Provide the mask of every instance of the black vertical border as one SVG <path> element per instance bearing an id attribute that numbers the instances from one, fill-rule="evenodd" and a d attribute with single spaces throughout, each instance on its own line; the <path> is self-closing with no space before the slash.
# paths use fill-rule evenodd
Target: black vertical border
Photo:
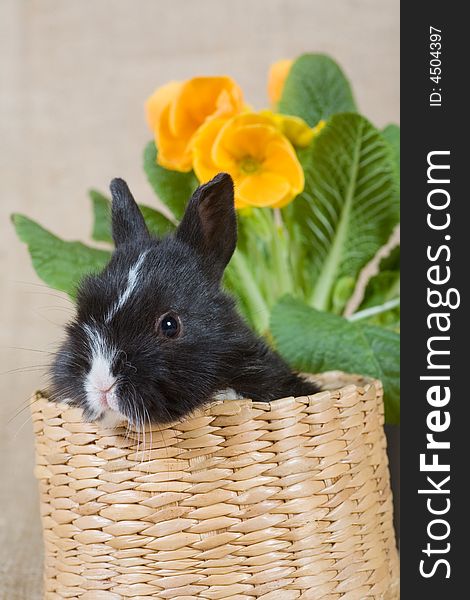
<path id="1" fill-rule="evenodd" d="M 467 537 L 470 533 L 470 423 L 469 417 L 470 393 L 470 326 L 468 314 L 468 290 L 470 247 L 470 186 L 467 182 L 470 175 L 470 130 L 468 113 L 470 37 L 468 21 L 464 17 L 465 3 L 429 1 L 421 3 L 401 2 L 401 92 L 402 248 L 401 379 L 401 431 L 402 437 L 401 460 L 401 549 L 402 599 L 413 600 L 420 598 L 450 600 L 470 597 Z M 462 303 L 458 309 L 449 310 L 452 323 L 450 330 L 450 379 L 451 399 L 447 408 L 451 414 L 451 428 L 440 437 L 451 442 L 450 450 L 440 452 L 442 463 L 446 456 L 450 462 L 450 510 L 445 516 L 451 527 L 449 538 L 441 542 L 429 540 L 426 529 L 433 516 L 427 511 L 425 495 L 418 495 L 417 490 L 426 486 L 426 475 L 419 471 L 419 454 L 425 451 L 427 427 L 426 416 L 432 408 L 426 402 L 426 392 L 429 382 L 420 381 L 419 377 L 426 372 L 427 340 L 431 334 L 426 323 L 426 316 L 432 311 L 427 304 L 427 270 L 430 264 L 426 256 L 427 245 L 435 247 L 447 242 L 451 251 L 450 262 L 440 261 L 451 268 L 450 286 L 459 289 Z M 444 233 L 431 230 L 427 225 L 427 195 L 430 189 L 426 176 L 428 151 L 450 150 L 450 185 L 446 186 L 451 195 L 449 241 L 443 241 Z M 445 579 L 446 569 L 441 565 L 433 576 L 427 579 L 419 574 L 419 564 L 422 559 L 427 559 L 427 570 L 433 562 L 422 551 L 429 541 L 438 549 L 450 542 L 450 552 L 433 557 L 448 559 L 451 568 L 450 579 Z M 429 26 L 442 29 L 442 78 L 438 86 L 430 81 Z M 442 89 L 442 107 L 429 107 L 429 95 L 433 87 Z M 436 474 L 436 480 L 442 479 L 442 474 Z"/>

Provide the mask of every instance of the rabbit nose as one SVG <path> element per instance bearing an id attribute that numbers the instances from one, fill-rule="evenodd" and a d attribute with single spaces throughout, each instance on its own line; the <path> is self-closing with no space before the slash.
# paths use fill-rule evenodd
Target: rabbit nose
<path id="1" fill-rule="evenodd" d="M 106 389 L 100 389 L 100 402 L 104 408 L 110 408 L 114 410 L 118 410 L 118 405 L 117 396 L 115 392 L 116 382 L 114 382 L 111 386 Z"/>
<path id="2" fill-rule="evenodd" d="M 113 389 L 116 384 L 116 382 L 112 382 L 107 388 L 105 384 L 103 387 L 103 385 L 98 387 L 99 392 L 100 392 L 103 394 L 105 394 L 109 392 Z"/>

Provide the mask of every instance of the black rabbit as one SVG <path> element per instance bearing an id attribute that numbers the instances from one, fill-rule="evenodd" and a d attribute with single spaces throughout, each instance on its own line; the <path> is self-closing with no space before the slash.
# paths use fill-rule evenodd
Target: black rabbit
<path id="1" fill-rule="evenodd" d="M 287 396 L 309 395 L 318 391 L 317 386 L 293 373 L 281 357 L 248 327 L 236 311 L 234 301 L 220 287 L 222 275 L 235 249 L 237 238 L 237 228 L 232 180 L 229 175 L 222 173 L 197 189 L 190 200 L 182 221 L 174 233 L 162 239 L 150 236 L 142 215 L 125 182 L 119 178 L 111 181 L 112 203 L 112 230 L 116 248 L 109 263 L 100 274 L 88 276 L 80 283 L 76 317 L 67 327 L 65 341 L 57 353 L 52 370 L 51 398 L 82 407 L 86 420 L 126 418 L 136 423 L 147 421 L 162 423 L 178 419 L 228 389 L 234 390 L 232 397 L 245 397 L 257 401 L 268 401 Z"/>

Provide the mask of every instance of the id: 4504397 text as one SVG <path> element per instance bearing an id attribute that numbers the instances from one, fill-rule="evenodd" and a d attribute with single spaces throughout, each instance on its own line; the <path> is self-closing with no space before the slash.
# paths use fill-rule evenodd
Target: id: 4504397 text
<path id="1" fill-rule="evenodd" d="M 442 104 L 442 89 L 441 85 L 442 71 L 442 63 L 441 59 L 442 49 L 442 30 L 430 25 L 429 32 L 429 78 L 433 85 L 429 97 L 429 105 L 432 107 L 440 107 Z"/>

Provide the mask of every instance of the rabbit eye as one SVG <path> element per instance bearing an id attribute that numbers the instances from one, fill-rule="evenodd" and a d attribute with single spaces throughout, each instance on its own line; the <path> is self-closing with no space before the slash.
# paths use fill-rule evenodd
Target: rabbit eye
<path id="1" fill-rule="evenodd" d="M 159 335 L 163 337 L 172 339 L 176 338 L 180 335 L 181 329 L 181 322 L 179 318 L 176 314 L 172 312 L 168 312 L 163 315 L 158 319 L 156 328 Z"/>

